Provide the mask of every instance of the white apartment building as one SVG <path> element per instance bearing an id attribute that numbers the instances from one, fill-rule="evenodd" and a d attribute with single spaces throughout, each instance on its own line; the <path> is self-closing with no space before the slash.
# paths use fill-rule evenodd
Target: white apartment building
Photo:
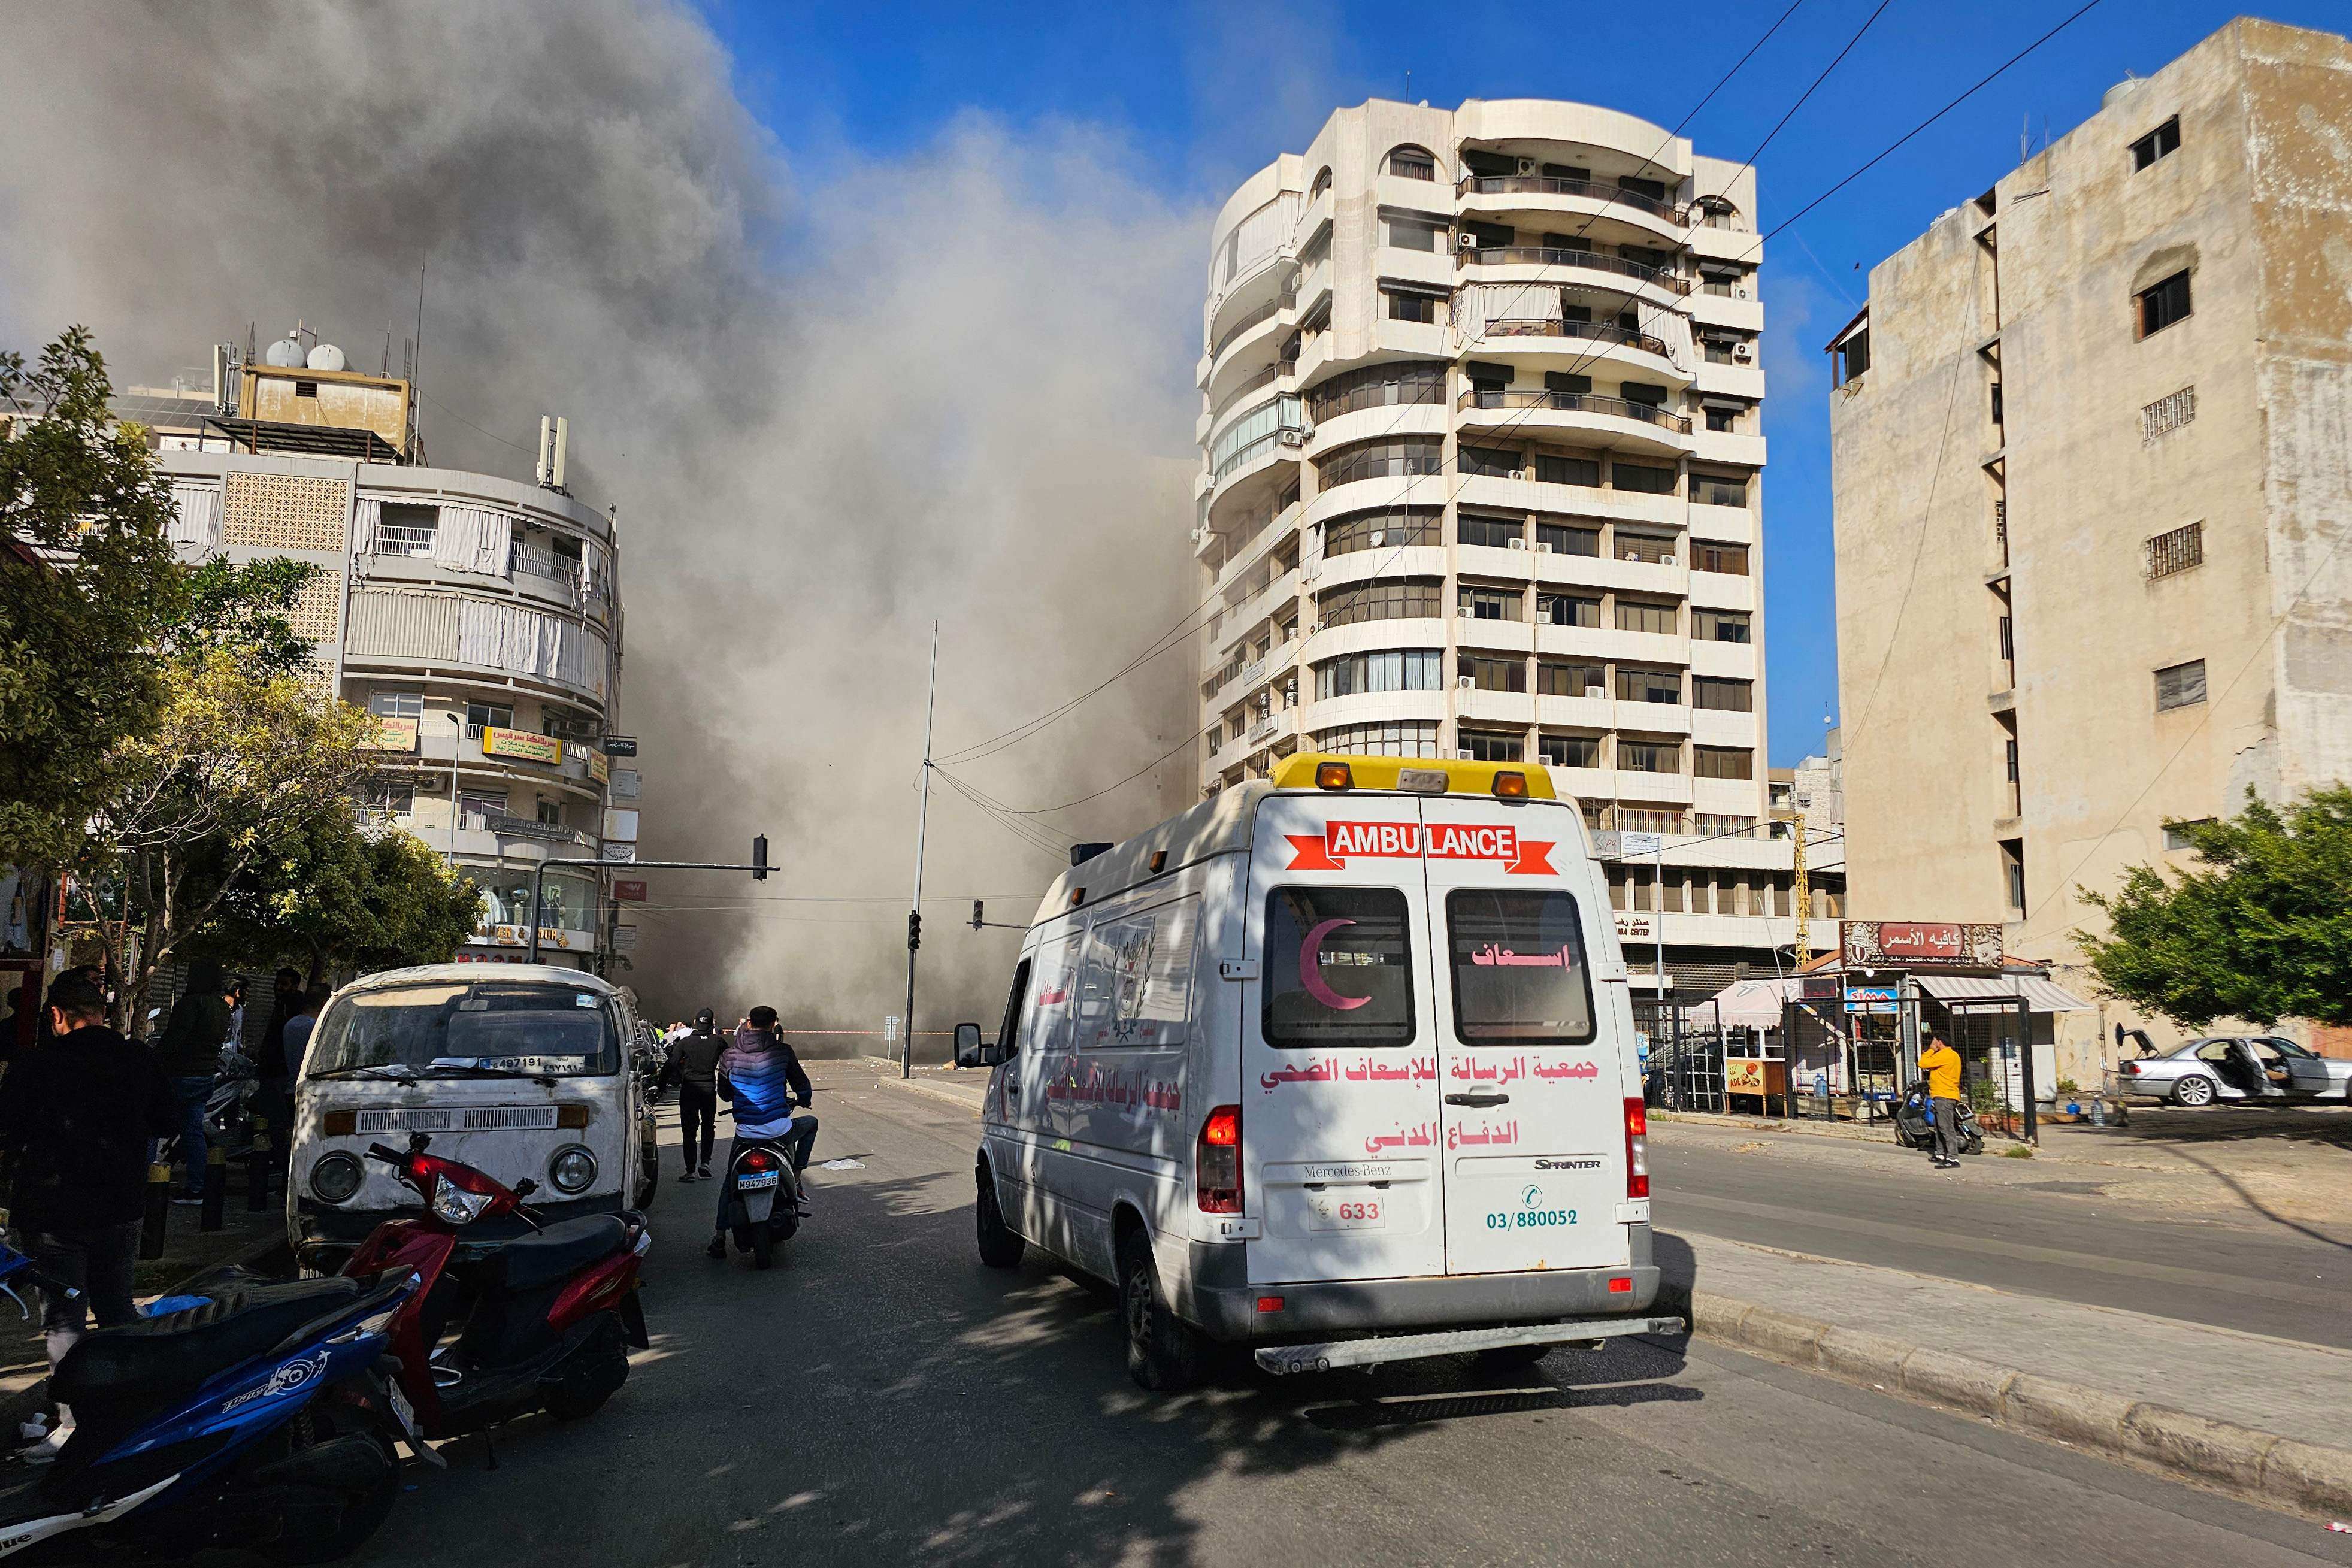
<path id="1" fill-rule="evenodd" d="M 289 557 L 319 567 L 295 613 L 296 628 L 312 639 L 322 681 L 379 717 L 382 765 L 357 804 L 386 826 L 404 829 L 455 860 L 486 892 L 481 922 L 461 960 L 520 963 L 530 941 L 532 874 L 545 859 L 633 859 L 639 795 L 634 753 L 607 756 L 619 712 L 622 616 L 615 521 L 566 494 L 557 471 L 538 483 L 425 465 L 408 379 L 343 369 L 341 353 L 289 338 L 253 363 L 225 344 L 212 388 L 134 389 L 115 403 L 117 416 L 146 425 L 179 506 L 173 540 L 186 559 Z M 619 930 L 610 880 L 590 867 L 550 870 L 537 917 L 544 962 L 606 970 Z"/>
<path id="2" fill-rule="evenodd" d="M 1452 111 L 1378 100 L 1334 113 L 1305 153 L 1282 155 L 1239 188 L 1215 220 L 1204 321 L 1196 547 L 1215 606 L 1202 677 L 1204 792 L 1257 776 L 1296 749 L 1544 763 L 1596 830 L 1664 837 L 1664 886 L 1649 853 L 1625 862 L 1616 889 L 1633 963 L 1663 919 L 1673 998 L 1695 1000 L 1794 939 L 1789 840 L 1772 837 L 1764 752 L 1760 247 L 1752 174 L 1632 116 L 1564 101 L 1469 101 Z M 1834 842 L 1816 853 L 1817 914 L 1835 910 Z"/>

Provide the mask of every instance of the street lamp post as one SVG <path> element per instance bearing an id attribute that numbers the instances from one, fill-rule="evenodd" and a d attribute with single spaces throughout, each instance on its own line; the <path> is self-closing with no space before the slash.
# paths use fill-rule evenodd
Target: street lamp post
<path id="1" fill-rule="evenodd" d="M 451 778 L 451 820 L 447 841 L 446 864 L 454 868 L 459 817 L 459 783 L 458 769 L 462 748 L 464 720 L 463 713 L 453 711 L 446 715 L 454 725 Z"/>

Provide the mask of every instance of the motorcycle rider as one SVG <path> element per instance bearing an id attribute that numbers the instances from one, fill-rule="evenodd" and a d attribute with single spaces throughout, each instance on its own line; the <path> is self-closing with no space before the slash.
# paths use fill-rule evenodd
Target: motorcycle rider
<path id="1" fill-rule="evenodd" d="M 746 1139 L 782 1139 L 787 1145 L 805 1213 L 805 1185 L 797 1179 L 808 1163 L 819 1124 L 814 1116 L 794 1114 L 794 1096 L 803 1109 L 813 1104 L 813 1087 L 793 1047 L 782 1038 L 775 1009 L 763 1005 L 753 1008 L 717 1063 L 718 1093 L 730 1103 L 736 1126 L 728 1158 L 731 1168 L 735 1144 Z M 719 1227 L 708 1250 L 714 1259 L 726 1258 L 726 1230 Z M 723 1188 L 719 1214 L 723 1220 L 726 1206 Z"/>
<path id="2" fill-rule="evenodd" d="M 684 1170 L 679 1181 L 709 1180 L 718 1105 L 717 1065 L 729 1042 L 715 1029 L 715 1014 L 707 1005 L 697 1013 L 693 1030 L 671 1045 L 660 1081 L 677 1089 Z"/>

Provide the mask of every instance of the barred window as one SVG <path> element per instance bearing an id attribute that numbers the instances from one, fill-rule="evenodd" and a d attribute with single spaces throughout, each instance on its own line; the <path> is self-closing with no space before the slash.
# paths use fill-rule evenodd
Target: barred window
<path id="1" fill-rule="evenodd" d="M 1320 488 L 1328 489 L 1341 484 L 1371 478 L 1436 474 L 1441 468 L 1442 440 L 1430 436 L 1363 442 L 1343 447 L 1317 461 Z"/>
<path id="2" fill-rule="evenodd" d="M 1440 689 L 1443 655 L 1436 649 L 1376 651 L 1336 658 L 1315 666 L 1316 693 L 1318 700 L 1355 694 Z"/>
<path id="3" fill-rule="evenodd" d="M 1475 689 L 1514 692 L 1525 692 L 1527 689 L 1527 666 L 1525 658 L 1465 655 L 1458 660 L 1458 675 L 1470 680 Z"/>
<path id="4" fill-rule="evenodd" d="M 1730 780 L 1752 780 L 1753 752 L 1744 749 L 1700 746 L 1694 748 L 1695 777 Z"/>
<path id="5" fill-rule="evenodd" d="M 2207 690 L 2205 663 L 2200 659 L 2158 669 L 2155 673 L 2156 704 L 2159 711 L 2200 704 L 2207 700 Z"/>
<path id="6" fill-rule="evenodd" d="M 1328 590 L 1318 597 L 1318 617 L 1327 627 L 1396 618 L 1436 617 L 1443 615 L 1442 584 L 1433 581 L 1375 582 L 1352 587 Z"/>
<path id="7" fill-rule="evenodd" d="M 2164 436 L 2193 421 L 2197 411 L 2195 388 L 2191 384 L 2146 405 L 2141 411 L 2143 446 L 2152 445 Z"/>
<path id="8" fill-rule="evenodd" d="M 1468 759 L 1485 762 L 1515 763 L 1522 761 L 1523 741 L 1521 735 L 1465 731 L 1459 734 L 1459 749 Z"/>
<path id="9" fill-rule="evenodd" d="M 1605 667 L 1598 663 L 1543 660 L 1539 662 L 1538 670 L 1538 690 L 1541 694 L 1580 698 L 1591 694 L 1605 694 L 1607 685 Z"/>
<path id="10" fill-rule="evenodd" d="M 1681 773 L 1681 743 L 1675 742 L 1646 742 L 1628 740 L 1621 737 L 1617 743 L 1617 765 L 1621 770 L 1664 773 Z"/>
<path id="11" fill-rule="evenodd" d="M 1324 552 L 1328 557 L 1373 549 L 1394 549 L 1440 545 L 1440 509 L 1397 509 L 1358 514 L 1326 524 Z"/>
<path id="12" fill-rule="evenodd" d="M 1600 531 L 1598 528 L 1543 522 L 1538 521 L 1537 528 L 1538 544 L 1556 553 L 1596 558 L 1600 552 Z"/>
<path id="13" fill-rule="evenodd" d="M 1753 829 L 1757 820 L 1750 816 L 1703 813 L 1695 813 L 1692 821 L 1693 832 L 1703 835 L 1727 835 Z M 1721 889 L 1720 900 L 1716 913 L 1731 913 L 1730 882 L 1724 882 Z"/>
<path id="14" fill-rule="evenodd" d="M 2149 538 L 2144 543 L 2144 572 L 2150 578 L 2159 578 L 2189 570 L 2202 563 L 2201 521 L 2186 525 Z"/>
<path id="15" fill-rule="evenodd" d="M 1433 722 L 1394 722 L 1343 726 L 1318 733 L 1318 748 L 1327 753 L 1434 758 L 1438 755 L 1437 725 Z"/>
<path id="16" fill-rule="evenodd" d="M 1714 710 L 1752 712 L 1752 681 L 1694 676 L 1692 698 L 1694 707 Z"/>

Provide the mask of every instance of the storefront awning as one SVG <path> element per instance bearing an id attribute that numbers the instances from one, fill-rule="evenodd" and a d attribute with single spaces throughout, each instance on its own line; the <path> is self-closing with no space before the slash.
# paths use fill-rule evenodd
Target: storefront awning
<path id="1" fill-rule="evenodd" d="M 1739 981 L 1707 1000 L 1685 1009 L 1686 1021 L 1694 1027 L 1709 1027 L 1719 1024 L 1725 1027 L 1778 1028 L 1781 1026 L 1784 1005 L 1796 994 L 1797 981 L 1789 979 Z"/>
<path id="2" fill-rule="evenodd" d="M 2095 1011 L 2095 1007 L 2046 979 L 2026 976 L 1979 977 L 1916 974 L 1917 984 L 1930 994 L 1948 1002 L 2023 998 L 2031 1012 L 2062 1013 Z"/>

